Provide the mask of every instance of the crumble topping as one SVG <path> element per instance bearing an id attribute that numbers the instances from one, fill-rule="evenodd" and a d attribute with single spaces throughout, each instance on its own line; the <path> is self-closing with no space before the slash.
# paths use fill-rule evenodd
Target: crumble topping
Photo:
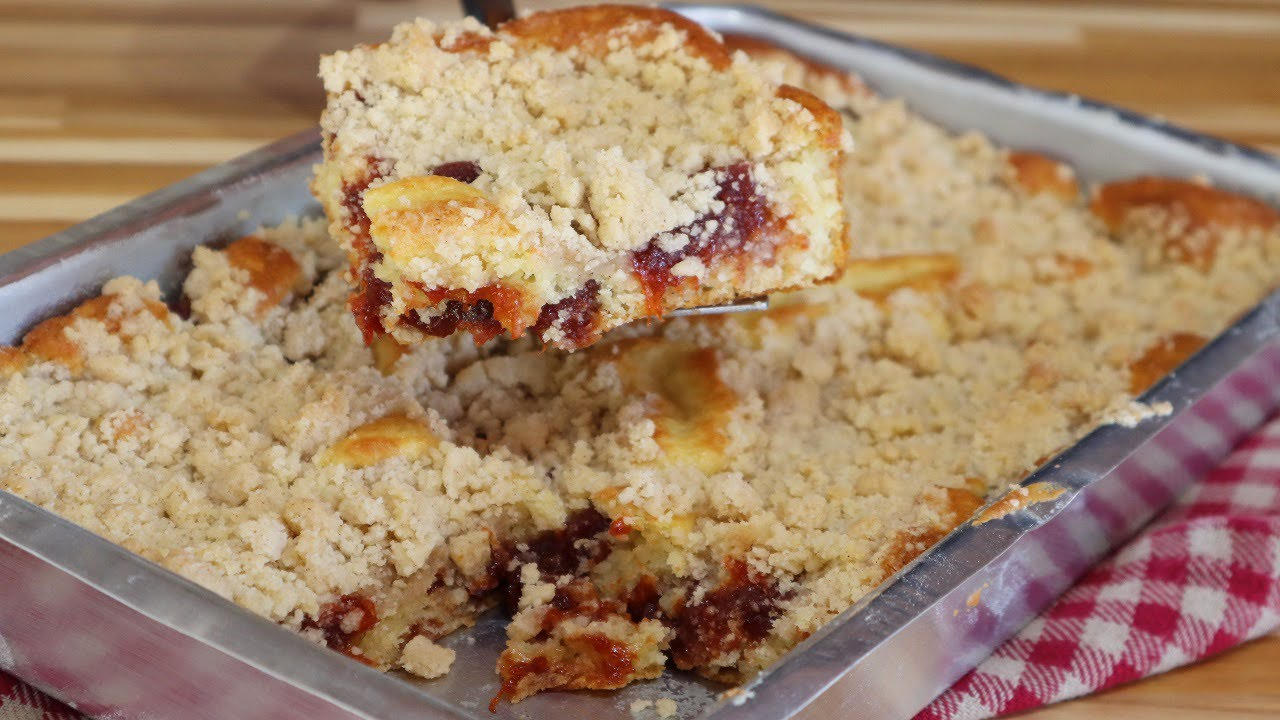
<path id="1" fill-rule="evenodd" d="M 198 248 L 185 287 L 186 317 L 165 307 L 155 284 L 120 277 L 70 314 L 46 321 L 0 355 L 0 485 L 321 643 L 374 666 L 436 675 L 450 660 L 435 642 L 498 603 L 513 614 L 499 701 L 554 687 L 614 687 L 659 673 L 667 662 L 733 682 L 766 667 L 971 515 L 987 494 L 1006 487 L 1098 424 L 1165 409 L 1131 405 L 1138 394 L 1277 284 L 1280 231 L 1251 201 L 1189 181 L 1161 179 L 1157 195 L 1094 191 L 1108 206 L 1068 193 L 1052 158 L 1018 161 L 977 134 L 952 135 L 850 78 L 773 55 L 763 66 L 777 78 L 800 77 L 842 113 L 855 142 L 845 164 L 846 208 L 861 243 L 841 282 L 776 298 L 769 312 L 626 328 L 579 354 L 541 352 L 525 340 L 476 345 L 455 336 L 405 347 L 386 336 L 368 348 L 347 306 L 341 258 L 321 221 L 291 222 L 220 249 Z M 1212 257 L 1163 250 L 1188 238 L 1212 237 Z M 580 313 L 569 302 L 556 311 L 562 326 Z M 456 165 L 442 175 L 463 183 L 471 168 Z M 455 33 L 450 47 L 487 37 Z"/>
<path id="2" fill-rule="evenodd" d="M 429 679 L 441 676 L 448 672 L 456 656 L 456 651 L 436 644 L 423 635 L 415 635 L 405 644 L 399 663 L 402 668 L 409 672 L 422 678 Z"/>
<path id="3" fill-rule="evenodd" d="M 504 332 L 515 338 L 532 329 L 544 342 L 570 349 L 590 344 L 614 326 L 681 307 L 719 302 L 781 288 L 806 286 L 834 275 L 845 256 L 844 222 L 839 199 L 839 160 L 844 138 L 837 113 L 807 92 L 771 81 L 744 55 L 733 55 L 713 35 L 672 12 L 651 8 L 604 6 L 529 15 L 491 30 L 470 20 L 439 26 L 421 19 L 398 26 L 389 42 L 332 54 L 320 63 L 328 100 L 324 115 L 325 157 L 313 186 L 331 221 L 331 230 L 349 251 L 358 288 L 352 307 L 368 340 L 384 332 L 407 344 L 465 329 L 483 343 Z M 576 308 L 567 314 L 561 304 L 576 300 Z"/>

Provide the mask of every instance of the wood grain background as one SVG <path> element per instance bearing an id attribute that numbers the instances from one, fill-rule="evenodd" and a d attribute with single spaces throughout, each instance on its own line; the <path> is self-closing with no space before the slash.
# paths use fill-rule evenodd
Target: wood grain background
<path id="1" fill-rule="evenodd" d="M 315 75 L 318 53 L 385 36 L 393 23 L 416 14 L 446 19 L 460 14 L 455 3 L 442 0 L 0 0 L 0 251 L 17 247 L 267 142 L 314 125 L 323 99 Z M 922 0 L 851 2 L 839 0 L 775 0 L 761 3 L 790 15 L 975 63 L 1029 84 L 1079 93 L 1165 117 L 1189 127 L 1280 153 L 1280 0 L 1040 1 L 1012 0 L 966 4 Z M 1108 693 L 1025 715 L 1044 720 L 1103 717 L 1116 720 L 1165 720 L 1280 717 L 1280 638 L 1272 636 L 1204 663 Z M 523 9 L 572 4 L 524 0 Z"/>

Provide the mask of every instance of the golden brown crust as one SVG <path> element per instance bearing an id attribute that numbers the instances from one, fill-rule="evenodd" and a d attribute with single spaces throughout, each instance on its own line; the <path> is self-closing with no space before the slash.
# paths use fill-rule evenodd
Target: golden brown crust
<path id="1" fill-rule="evenodd" d="M 881 565 L 886 578 L 904 567 L 972 516 L 983 504 L 983 497 L 965 488 L 935 488 L 934 492 L 922 494 L 921 501 L 937 509 L 939 520 L 935 525 L 920 530 L 899 532 L 893 539 L 882 556 Z"/>
<path id="2" fill-rule="evenodd" d="M 60 364 L 77 373 L 84 368 L 84 356 L 79 345 L 66 336 L 65 330 L 79 319 L 101 321 L 108 333 L 122 335 L 122 324 L 136 313 L 123 309 L 113 312 L 117 298 L 112 295 L 100 295 L 83 303 L 68 314 L 51 318 L 37 325 L 23 339 L 22 350 L 32 356 Z M 163 303 L 147 298 L 144 302 L 144 309 L 157 319 L 170 324 L 169 310 Z"/>
<path id="3" fill-rule="evenodd" d="M 228 245 L 223 251 L 231 266 L 247 272 L 249 276 L 249 286 L 261 292 L 264 297 L 258 305 L 258 314 L 261 318 L 273 307 L 277 306 L 294 292 L 302 276 L 301 268 L 294 257 L 286 250 L 255 236 L 246 236 Z"/>
<path id="4" fill-rule="evenodd" d="M 598 5 L 537 13 L 502 24 L 498 31 L 519 38 L 529 44 L 547 46 L 559 51 L 577 49 L 592 56 L 603 56 L 609 52 L 611 44 L 623 40 L 632 44 L 645 44 L 657 38 L 663 25 L 671 25 L 685 34 L 685 49 L 691 54 L 704 59 L 715 69 L 722 70 L 729 66 L 732 58 L 722 42 L 700 25 L 672 11 L 651 7 L 614 5 Z"/>
<path id="5" fill-rule="evenodd" d="M 1148 176 L 1109 183 L 1100 187 L 1090 209 L 1113 231 L 1119 228 L 1128 213 L 1140 207 L 1158 207 L 1183 211 L 1194 226 L 1210 226 L 1269 229 L 1280 222 L 1280 213 L 1265 203 L 1253 198 L 1182 179 Z"/>
<path id="6" fill-rule="evenodd" d="M 654 440 L 664 449 L 664 462 L 693 464 L 709 475 L 724 469 L 728 462 L 724 454 L 727 442 L 724 430 L 737 403 L 736 394 L 719 378 L 719 359 L 714 349 L 644 338 L 619 342 L 602 349 L 615 354 L 619 374 L 628 391 L 649 399 L 648 417 L 655 423 Z"/>
<path id="7" fill-rule="evenodd" d="M 8 375 L 19 372 L 25 368 L 27 364 L 26 356 L 20 348 L 12 347 L 0 347 L 0 375 Z"/>
<path id="8" fill-rule="evenodd" d="M 1190 181 L 1163 177 L 1144 176 L 1106 184 L 1098 188 L 1089 208 L 1113 234 L 1124 235 L 1127 222 L 1136 211 L 1156 212 L 1158 217 L 1148 219 L 1148 230 L 1164 235 L 1164 250 L 1169 259 L 1205 269 L 1213 265 L 1223 230 L 1268 230 L 1280 224 L 1280 212 L 1256 199 Z"/>
<path id="9" fill-rule="evenodd" d="M 1013 183 L 1031 195 L 1048 194 L 1055 196 L 1066 202 L 1073 202 L 1079 197 L 1079 188 L 1074 173 L 1068 165 L 1046 155 L 1027 151 L 1010 151 L 1008 158 Z"/>
<path id="10" fill-rule="evenodd" d="M 842 163 L 843 159 L 840 149 L 842 145 L 843 123 L 839 113 L 813 94 L 803 89 L 791 85 L 783 84 L 777 89 L 777 96 L 795 102 L 810 111 L 820 128 L 819 137 L 822 143 L 837 152 L 832 161 L 832 167 L 838 170 Z"/>
<path id="11" fill-rule="evenodd" d="M 1065 488 L 1050 482 L 1042 481 L 1014 488 L 984 510 L 979 515 L 973 519 L 973 525 L 977 526 L 1012 514 L 1033 504 L 1052 501 L 1066 492 Z"/>
<path id="12" fill-rule="evenodd" d="M 469 32 L 460 34 L 447 39 L 442 36 L 436 36 L 437 43 L 441 49 L 451 53 L 486 53 L 494 41 L 493 36 L 487 33 Z"/>
<path id="13" fill-rule="evenodd" d="M 317 463 L 322 466 L 338 464 L 358 468 L 366 467 L 394 458 L 412 461 L 421 458 L 431 449 L 438 445 L 439 440 L 423 422 L 401 415 L 390 415 L 357 427 L 317 457 Z"/>
<path id="14" fill-rule="evenodd" d="M 1207 343 L 1207 338 L 1194 333 L 1177 332 L 1158 340 L 1147 348 L 1142 355 L 1130 364 L 1130 393 L 1136 396 L 1145 391 L 1200 349 Z"/>
<path id="15" fill-rule="evenodd" d="M 23 339 L 23 350 L 35 357 L 60 364 L 74 371 L 83 369 L 83 359 L 78 345 L 65 336 L 65 330 L 75 319 L 70 314 L 45 320 L 32 329 Z"/>

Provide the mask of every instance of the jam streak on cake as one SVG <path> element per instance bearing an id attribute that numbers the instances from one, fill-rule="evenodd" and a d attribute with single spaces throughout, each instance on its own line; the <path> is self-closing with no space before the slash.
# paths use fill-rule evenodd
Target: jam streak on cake
<path id="1" fill-rule="evenodd" d="M 672 273 L 672 268 L 687 257 L 697 257 L 709 267 L 715 258 L 751 255 L 753 261 L 771 263 L 779 241 L 783 223 L 773 212 L 754 181 L 749 163 L 740 162 L 716 170 L 719 177 L 716 199 L 724 205 L 719 212 L 707 214 L 689 225 L 670 231 L 675 234 L 688 235 L 689 241 L 682 247 L 670 252 L 661 248 L 658 237 L 652 238 L 645 247 L 632 253 L 631 266 L 644 291 L 647 311 L 650 315 L 662 315 L 665 292 L 688 279 Z"/>
<path id="2" fill-rule="evenodd" d="M 440 164 L 432 171 L 432 175 L 447 177 L 469 184 L 474 182 L 481 175 L 482 169 L 477 163 L 471 161 L 453 161 Z"/>
<path id="3" fill-rule="evenodd" d="M 662 611 L 659 603 L 661 595 L 657 587 L 657 580 L 652 575 L 644 575 L 636 584 L 628 594 L 626 601 L 627 611 L 633 621 L 638 623 L 646 619 L 662 619 Z"/>
<path id="4" fill-rule="evenodd" d="M 322 607 L 319 617 L 314 618 L 306 617 L 301 624 L 302 631 L 315 629 L 321 632 L 327 646 L 347 656 L 367 664 L 372 664 L 368 659 L 354 652 L 355 646 L 364 634 L 379 622 L 374 603 L 367 598 L 352 593 Z"/>
<path id="5" fill-rule="evenodd" d="M 672 268 L 687 257 L 697 257 L 709 266 L 715 258 L 750 256 L 757 262 L 771 262 L 782 234 L 782 220 L 775 215 L 755 184 L 749 163 L 741 162 L 718 169 L 718 189 L 715 197 L 723 207 L 671 232 L 690 237 L 683 247 L 669 251 L 662 248 L 657 237 L 631 255 L 631 266 L 645 293 L 646 312 L 660 316 L 666 291 L 686 280 L 672 273 Z M 420 288 L 433 309 L 444 303 L 443 311 L 426 317 L 411 309 L 397 321 L 430 336 L 444 337 L 461 330 L 470 332 L 478 345 L 490 341 L 506 330 L 515 338 L 527 328 L 522 291 L 496 282 L 471 291 L 455 288 Z M 391 285 L 377 278 L 372 269 L 382 258 L 369 237 L 369 220 L 361 204 L 364 191 L 379 176 L 371 173 L 366 182 L 347 186 L 343 200 L 355 238 L 354 249 L 359 261 L 358 289 L 349 302 L 366 344 L 382 333 L 381 310 L 392 301 Z M 572 295 L 541 307 L 532 330 L 545 341 L 545 332 L 558 323 L 565 348 L 587 347 L 599 337 L 599 284 L 593 279 Z M 471 183 L 483 170 L 472 161 L 456 161 L 438 165 L 432 173 Z M 378 166 L 371 158 L 370 167 Z"/>
<path id="6" fill-rule="evenodd" d="M 374 246 L 370 233 L 370 221 L 363 207 L 363 196 L 370 184 L 381 177 L 380 164 L 376 158 L 370 157 L 366 161 L 370 172 L 361 182 L 344 184 L 342 205 L 347 214 L 349 227 L 353 236 L 352 249 L 352 267 L 357 287 L 347 302 L 365 343 L 369 344 L 380 335 L 384 334 L 381 323 L 381 309 L 392 302 L 391 286 L 374 275 L 373 266 L 382 260 L 382 255 Z"/>
<path id="7" fill-rule="evenodd" d="M 669 616 L 659 603 L 662 595 L 655 577 L 644 574 L 630 591 L 617 598 L 604 598 L 586 574 L 611 554 L 613 542 L 618 541 L 614 522 L 592 508 L 572 513 L 563 529 L 544 532 L 521 544 L 504 543 L 493 549 L 489 569 L 490 581 L 472 592 L 502 591 L 507 609 L 515 614 L 522 594 L 521 568 L 528 563 L 537 565 L 542 582 L 557 582 L 557 589 L 539 621 L 538 631 L 530 643 L 556 642 L 555 630 L 576 620 L 588 623 L 618 617 L 637 623 L 655 619 L 673 630 L 671 658 L 683 670 L 707 666 L 716 658 L 758 644 L 767 636 L 780 613 L 780 603 L 788 597 L 777 588 L 775 581 L 750 569 L 742 559 L 725 559 L 726 578 L 695 604 L 679 605 Z M 504 683 L 490 705 L 493 710 L 501 700 L 520 699 L 533 689 L 621 687 L 636 675 L 636 651 L 621 642 L 600 633 L 589 632 L 558 639 L 569 651 L 567 660 L 557 654 L 534 654 L 508 648 L 499 659 L 498 669 Z"/>
<path id="8" fill-rule="evenodd" d="M 499 283 L 482 286 L 474 291 L 444 288 L 422 289 L 430 307 L 436 307 L 444 300 L 444 311 L 437 315 L 422 317 L 415 311 L 404 313 L 398 321 L 431 336 L 445 337 L 461 329 L 471 332 L 477 344 L 482 344 L 501 334 L 505 328 L 511 328 L 515 336 L 524 330 L 523 292 Z"/>
<path id="9" fill-rule="evenodd" d="M 553 582 L 568 575 L 575 578 L 559 586 L 540 622 L 538 634 L 531 641 L 536 643 L 549 640 L 554 629 L 572 619 L 604 620 L 612 616 L 628 617 L 627 605 L 619 601 L 601 598 L 593 584 L 582 576 L 609 556 L 612 549 L 608 534 L 610 519 L 592 508 L 573 512 L 562 529 L 544 532 L 521 544 L 506 543 L 493 549 L 489 566 L 490 588 L 502 588 L 506 609 L 513 614 L 518 609 L 521 592 L 521 568 L 530 562 L 536 565 L 543 580 Z M 635 653 L 624 644 L 598 633 L 587 633 L 567 640 L 574 645 L 574 661 L 569 663 L 556 662 L 545 656 L 528 657 L 508 650 L 499 658 L 498 669 L 504 683 L 489 705 L 493 711 L 502 700 L 517 697 L 521 684 L 532 675 L 551 675 L 557 678 L 557 686 L 599 689 L 624 686 L 634 674 Z"/>
<path id="10" fill-rule="evenodd" d="M 559 327 L 565 341 L 561 345 L 571 348 L 580 348 L 594 343 L 600 334 L 598 327 L 600 310 L 599 295 L 600 284 L 595 280 L 589 280 L 576 293 L 557 302 L 543 306 L 532 330 L 545 342 L 545 332 L 558 321 Z"/>
<path id="11" fill-rule="evenodd" d="M 613 548 L 607 539 L 599 537 L 611 526 L 609 518 L 590 507 L 571 513 L 562 529 L 545 531 L 518 545 L 508 542 L 492 549 L 488 572 L 490 579 L 480 591 L 484 592 L 501 587 L 504 592 L 505 607 L 511 614 L 517 610 L 521 593 L 520 570 L 524 564 L 534 563 L 543 576 L 552 579 L 565 575 L 579 576 L 607 558 Z"/>
<path id="12" fill-rule="evenodd" d="M 542 675 L 551 670 L 551 663 L 547 657 L 541 655 L 531 658 L 512 658 L 505 653 L 498 660 L 498 671 L 503 680 L 498 692 L 490 701 L 488 708 L 491 713 L 496 713 L 498 705 L 505 699 L 513 698 L 520 684 L 531 675 Z"/>
<path id="13" fill-rule="evenodd" d="M 671 656 L 677 667 L 685 670 L 709 666 L 718 657 L 759 643 L 767 636 L 777 618 L 781 615 L 780 602 L 786 598 L 771 578 L 752 571 L 742 559 L 728 558 L 723 562 L 728 576 L 720 585 L 706 593 L 700 602 L 684 606 L 670 623 L 676 633 L 671 645 Z"/>
<path id="14" fill-rule="evenodd" d="M 506 328 L 514 336 L 520 336 L 528 327 L 524 310 L 524 292 L 500 283 L 483 286 L 474 291 L 443 288 L 421 289 L 430 307 L 438 307 L 440 302 L 445 302 L 443 313 L 424 317 L 412 311 L 401 315 L 400 322 L 431 336 L 446 337 L 460 330 L 470 332 L 478 345 L 498 337 Z M 564 340 L 561 345 L 570 348 L 578 348 L 591 344 L 598 338 L 599 284 L 591 279 L 574 294 L 559 301 L 543 305 L 532 328 L 539 338 L 558 321 Z"/>
<path id="15" fill-rule="evenodd" d="M 600 633 L 586 633 L 565 640 L 573 652 L 570 662 L 557 662 L 541 654 L 531 658 L 508 651 L 501 655 L 498 662 L 498 671 L 503 680 L 500 690 L 491 701 L 489 710 L 494 711 L 502 700 L 517 697 L 521 683 L 531 675 L 551 674 L 556 676 L 556 686 L 573 689 L 606 689 L 624 687 L 634 676 L 636 655 L 626 644 Z M 601 598 L 589 580 L 577 579 L 559 587 L 540 623 L 540 633 L 531 640 L 536 643 L 550 639 L 553 631 L 564 622 L 577 618 L 593 621 L 603 621 L 612 616 L 627 617 L 627 607 L 620 602 Z"/>

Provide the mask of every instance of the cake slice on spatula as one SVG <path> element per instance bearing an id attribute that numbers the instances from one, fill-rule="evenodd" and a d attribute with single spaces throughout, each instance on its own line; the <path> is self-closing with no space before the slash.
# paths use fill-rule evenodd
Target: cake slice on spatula
<path id="1" fill-rule="evenodd" d="M 468 330 L 480 344 L 505 332 L 514 338 L 531 332 L 547 344 L 570 350 L 589 345 L 612 327 L 682 308 L 709 306 L 821 282 L 837 275 L 848 250 L 839 176 L 844 137 L 839 114 L 802 89 L 771 83 L 745 55 L 731 53 L 715 35 L 677 14 L 654 8 L 600 6 L 528 15 L 490 30 L 471 19 L 441 26 L 418 20 L 398 26 L 389 42 L 332 54 L 320 66 L 329 99 L 322 120 L 325 156 L 312 186 L 351 261 L 351 308 L 367 342 L 387 334 L 403 345 Z"/>

